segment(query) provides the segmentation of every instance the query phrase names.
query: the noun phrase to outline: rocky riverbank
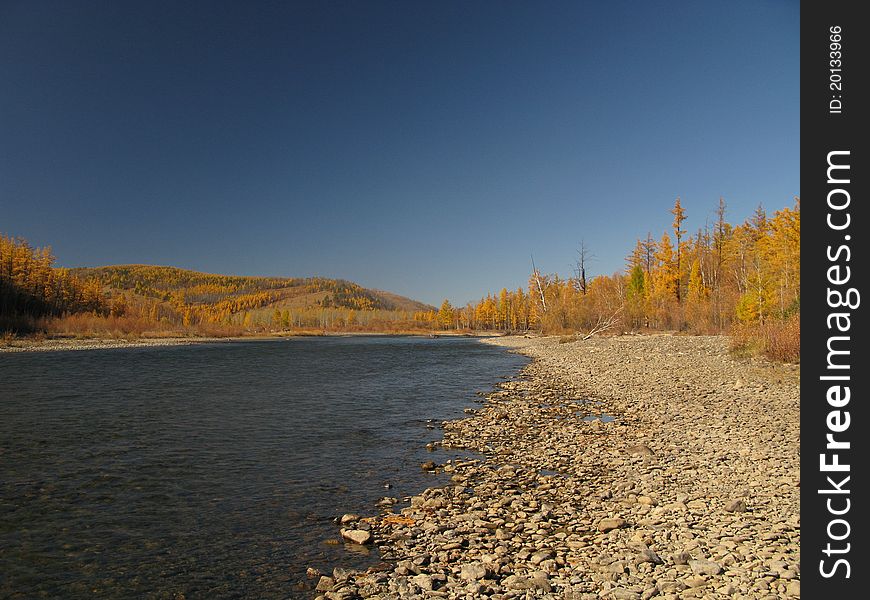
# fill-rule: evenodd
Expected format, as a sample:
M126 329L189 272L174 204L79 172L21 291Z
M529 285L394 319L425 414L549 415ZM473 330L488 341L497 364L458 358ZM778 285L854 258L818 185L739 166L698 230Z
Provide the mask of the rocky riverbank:
M226 340L222 338L148 338L126 339L84 338L49 338L43 339L21 338L14 338L8 341L0 341L0 353L21 352L40 352L71 351L144 347L189 345L199 343L213 343Z
M469 418L443 423L443 446L466 449L484 457L425 467L442 470L452 477L449 485L424 491L403 508L387 506L380 515L362 519L346 514L341 527L345 540L377 544L385 563L362 574L339 569L318 579L316 593L322 598L507 598L626 599L710 597L777 598L800 596L799 537L799 368L728 356L725 338L658 335L600 338L560 344L557 338L500 338L487 341L516 349L534 358L520 379L503 382Z

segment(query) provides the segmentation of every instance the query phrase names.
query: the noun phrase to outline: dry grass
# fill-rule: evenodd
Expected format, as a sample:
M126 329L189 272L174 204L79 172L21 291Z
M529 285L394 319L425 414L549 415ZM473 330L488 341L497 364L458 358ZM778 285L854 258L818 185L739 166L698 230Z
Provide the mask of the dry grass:
M233 337L243 335L246 331L239 325L204 324L188 327L183 327L164 322L157 322L134 316L105 316L88 313L79 313L56 318L45 318L40 321L39 329L49 336L84 338L127 339L181 337Z
M795 314L784 320L773 320L761 325L736 325L731 332L731 351L740 355L755 355L762 354L768 358L779 362L800 363L800 320L799 315Z

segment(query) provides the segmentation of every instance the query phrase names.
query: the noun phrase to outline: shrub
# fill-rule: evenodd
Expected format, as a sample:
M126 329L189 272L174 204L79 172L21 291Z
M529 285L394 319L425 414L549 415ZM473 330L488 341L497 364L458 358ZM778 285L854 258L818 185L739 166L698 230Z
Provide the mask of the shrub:
M750 355L762 354L771 360L794 363L800 363L800 313L794 313L783 320L770 320L762 324L738 324L733 327L731 333L731 349L735 354Z

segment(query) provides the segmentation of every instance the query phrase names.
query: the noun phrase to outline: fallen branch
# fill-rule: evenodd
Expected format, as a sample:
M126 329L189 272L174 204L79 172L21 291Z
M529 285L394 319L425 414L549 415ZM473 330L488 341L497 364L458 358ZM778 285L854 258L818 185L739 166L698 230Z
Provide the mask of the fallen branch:
M617 310L608 317L599 316L596 324L581 340L586 340L601 332L609 330L619 322L618 314L623 310L624 306L620 306Z

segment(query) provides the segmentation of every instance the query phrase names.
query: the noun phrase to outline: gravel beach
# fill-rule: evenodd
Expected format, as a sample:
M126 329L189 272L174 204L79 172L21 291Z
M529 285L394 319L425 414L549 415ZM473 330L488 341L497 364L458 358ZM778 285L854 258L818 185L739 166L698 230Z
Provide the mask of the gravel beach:
M213 343L226 340L222 338L143 338L135 339L71 338L60 338L39 340L27 338L21 338L6 342L0 341L0 353L74 351L144 347L154 347L188 345L199 343Z
M500 383L467 418L443 423L443 446L468 450L470 459L421 467L448 473L450 484L429 489L402 505L385 498L377 516L344 515L340 534L349 542L377 545L385 562L365 572L310 573L318 598L552 598L567 599L726 598L787 598L800 596L799 367L730 357L726 337L654 335L609 337L560 343L559 338L502 337L484 342L505 346L534 358L519 378Z

